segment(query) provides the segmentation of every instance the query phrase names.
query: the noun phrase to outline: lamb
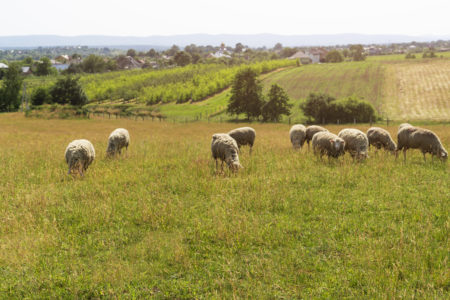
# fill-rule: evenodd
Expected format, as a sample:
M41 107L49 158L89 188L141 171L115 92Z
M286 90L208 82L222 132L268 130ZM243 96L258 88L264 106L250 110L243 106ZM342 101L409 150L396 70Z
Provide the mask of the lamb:
M305 141L306 137L306 130L305 126L300 124L297 124L292 126L289 132L291 142L294 149L301 149Z
M323 154L327 154L328 158L331 157L337 158L344 154L345 141L339 137L334 134L327 131L321 131L313 135L312 141L312 145L314 154L320 154L320 158L322 158Z
M308 150L310 146L310 142L315 134L318 132L325 131L329 131L323 127L316 125L311 125L306 128L306 141L308 145Z
M399 125L399 132L402 128L407 127L413 127L411 124L407 123L403 123Z
M425 153L431 153L433 159L435 154L437 156L443 161L446 161L448 157L448 153L444 148L439 138L433 131L417 127L411 126L405 126L407 127L400 128L397 135L398 141L398 146L397 150L399 151L403 149L404 161L406 161L406 151L409 149L419 149L423 152L424 161L426 162Z
M388 131L382 128L378 127L370 127L367 132L367 136L369 143L369 149L371 145L376 147L376 149L381 149L382 146L385 150L391 151L392 153L396 153L396 145Z
M242 128L237 128L228 132L228 135L232 137L232 138L236 140L239 150L241 146L248 145L250 146L250 155L252 152L252 148L254 144L256 133L254 129L250 127L240 127Z
M240 164L238 155L239 149L236 141L230 135L222 133L212 135L211 148L212 156L215 160L216 164L216 171L218 167L218 163L217 159L221 159L221 167L223 170L223 162L225 161L229 168L233 171L238 171L239 168L242 168L241 164Z
M358 159L364 159L368 157L368 152L369 142L367 136L361 131L357 129L352 128L348 128L340 131L338 135L341 138L345 141L345 146L344 150L349 152L353 159L357 158Z
M108 139L108 143L107 150L106 149L107 156L113 156L118 153L119 154L121 154L121 149L125 146L127 151L130 142L130 138L129 133L126 129L120 128L116 128L110 135Z
M82 177L84 173L88 168L88 166L92 163L95 158L95 151L92 143L84 139L79 140L75 140L70 143L67 147L65 153L65 159L68 165L68 174L71 174L72 169L77 168Z

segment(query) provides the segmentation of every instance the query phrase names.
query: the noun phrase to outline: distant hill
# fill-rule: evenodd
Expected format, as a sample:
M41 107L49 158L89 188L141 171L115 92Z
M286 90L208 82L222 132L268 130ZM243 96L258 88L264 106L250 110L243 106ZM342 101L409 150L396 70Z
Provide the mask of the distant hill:
M436 36L432 35L424 36L390 35L339 34L329 35L287 35L265 34L236 35L228 34L211 35L209 34L190 34L188 35L154 36L141 37L125 36L89 35L73 36L43 35L15 36L0 36L0 48L21 48L57 46L75 46L79 45L97 47L112 47L119 48L132 45L136 47L160 48L169 47L175 44L181 47L191 44L202 45L211 45L216 46L223 42L227 45L232 46L239 42L250 47L273 47L276 43L280 43L284 46L323 46L357 44L380 44L416 42L425 42L439 40L450 40L450 35L442 36Z

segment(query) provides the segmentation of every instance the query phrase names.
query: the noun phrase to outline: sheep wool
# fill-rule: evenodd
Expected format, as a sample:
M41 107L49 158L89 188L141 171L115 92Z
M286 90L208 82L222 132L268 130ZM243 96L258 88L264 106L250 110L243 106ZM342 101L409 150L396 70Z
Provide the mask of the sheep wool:
M372 146L376 147L376 149L381 149L382 147L386 150L390 151L394 153L395 152L397 147L391 136L388 131L382 128L378 127L370 127L367 132L367 136L369 143L369 148L372 144Z
M241 146L248 145L250 146L250 154L251 154L255 139L256 135L256 131L253 128L249 127L240 127L242 128L237 128L228 132L228 135L235 139L239 149L240 149Z
M319 154L321 158L325 153L329 157L337 158L344 154L345 141L336 135L327 131L321 131L313 135L312 144L313 150L315 154Z
M225 162L231 170L236 171L242 167L240 163L238 154L239 150L238 146L235 140L230 135L222 133L212 135L211 147L212 155L216 163L216 170L218 167L218 159L220 159L222 163L221 166L223 169L223 162Z
M423 154L424 161L426 161L425 154L430 153L433 158L435 154L440 160L446 161L448 157L448 153L443 146L439 138L433 131L417 127L411 126L407 126L400 129L397 136L398 142L398 151L403 149L404 159L406 162L406 151L409 149L420 149Z
M292 126L289 132L290 139L293 147L295 149L301 149L306 139L306 130L305 126L300 124L297 124Z
M106 152L108 156L112 156L118 154L116 153L121 154L121 150L125 147L127 149L129 145L130 141L130 136L128 130L127 130L123 128L116 128L110 135L108 139L108 144Z
M306 141L308 145L308 149L310 145L310 142L315 134L322 131L329 131L325 128L317 125L311 125L306 128Z
M340 131L338 135L341 138L345 141L345 145L344 150L349 152L352 158L363 159L368 158L368 152L369 142L366 134L359 130L354 128L348 128Z
M65 153L65 159L68 166L68 174L70 174L73 169L77 168L81 176L84 176L84 172L88 169L89 165L94 161L95 157L95 151L92 143L84 139L75 140L70 143L67 147Z

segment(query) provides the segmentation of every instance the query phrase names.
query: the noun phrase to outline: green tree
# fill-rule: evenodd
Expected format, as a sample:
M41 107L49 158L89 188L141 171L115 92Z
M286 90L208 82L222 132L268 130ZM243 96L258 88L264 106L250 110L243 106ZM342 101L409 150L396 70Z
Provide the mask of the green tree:
M262 110L262 116L264 121L268 121L277 122L279 121L282 115L290 115L290 109L292 106L292 104L289 104L289 97L282 87L277 84L273 84L270 89L268 96L268 102L263 105Z
M50 59L47 57L42 57L40 62L38 62L37 61L35 74L38 76L46 76L51 74L55 72L52 69L52 65Z
M253 69L246 67L237 72L233 81L230 100L227 109L228 113L237 115L242 113L246 115L248 119L260 117L263 102L262 89L262 85L258 79L257 81L257 73Z
M87 97L84 91L79 82L79 77L65 76L67 77L59 79L51 89L50 93L53 101L60 104L69 104L79 106L86 104L88 101Z
M241 53L243 51L244 47L245 46L241 43L237 43L235 46L235 52L237 53Z
M350 56L351 56L353 61L361 61L365 60L364 51L363 46L359 44L357 45L351 45L350 48Z
M31 103L36 106L41 105L45 103L50 103L51 101L51 96L49 91L48 88L44 87L40 86L42 87L37 87L33 92L31 98Z
M27 66L32 66L33 64L33 58L30 56L26 57L23 61L23 64Z
M136 55L136 50L132 49L129 49L126 54L126 56L130 56L134 58L135 56L136 58L137 53Z
M152 48L152 49L149 50L146 55L150 57L154 58L158 56L158 54L156 50Z
M335 50L331 50L333 51L328 52L326 56L326 61L331 63L335 63L342 62L344 59L342 55L339 51Z
M92 54L85 58L81 64L83 71L87 73L97 73L104 72L106 67L106 63L103 57Z
M20 105L20 91L22 86L23 80L21 76L21 69L18 63L11 63L8 68L4 75L3 82L3 86L0 90L0 111L14 111L18 109Z
M300 107L303 111L305 116L312 118L317 122L327 122L328 105L333 101L335 101L335 98L329 95L320 93L310 93L306 101L300 104Z
M175 63L179 66L185 66L191 63L192 58L190 54L184 51L181 51L177 53L174 58Z

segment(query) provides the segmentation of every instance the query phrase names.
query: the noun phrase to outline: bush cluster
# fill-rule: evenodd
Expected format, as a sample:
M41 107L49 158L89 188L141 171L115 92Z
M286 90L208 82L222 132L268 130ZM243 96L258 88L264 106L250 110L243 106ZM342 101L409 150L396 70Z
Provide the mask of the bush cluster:
M34 90L31 96L31 101L33 105L38 106L44 104L50 104L54 103L63 104L69 104L75 106L81 106L87 103L88 99L84 91L79 82L79 78L77 77L66 76L66 77L59 79L53 86L49 88L45 87L39 87Z
M350 97L338 100L330 95L322 94L310 93L305 102L301 103L300 107L303 111L306 117L309 117L313 121L317 123L334 123L338 122L342 123L359 122L368 122L377 120L374 107L368 102L354 97Z

